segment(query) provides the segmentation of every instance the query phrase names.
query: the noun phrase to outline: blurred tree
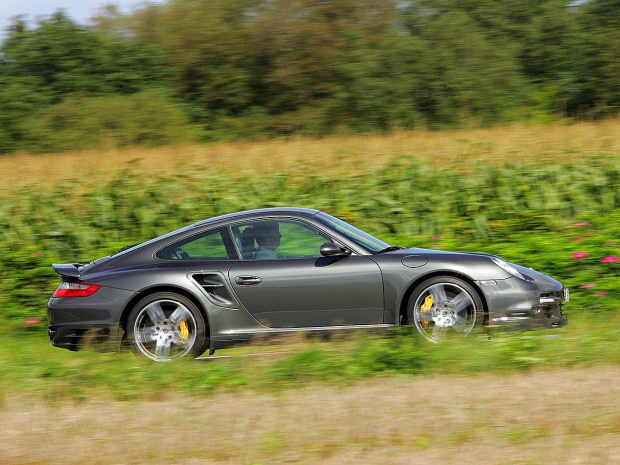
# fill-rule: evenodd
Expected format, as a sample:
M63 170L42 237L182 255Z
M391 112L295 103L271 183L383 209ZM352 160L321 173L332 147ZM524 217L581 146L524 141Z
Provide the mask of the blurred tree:
M221 115L239 115L251 104L252 68L251 50L253 46L249 32L249 8L253 3L243 0L199 0L193 1L173 0L162 6L152 5L135 13L130 24L131 30L139 42L155 46L168 52L170 62L177 70L172 79L172 84L177 90L177 94L192 103L203 107L207 112L195 112L195 116L208 118L213 113Z
M571 101L571 109L574 113L593 112L599 115L617 115L620 107L620 56L618 52L620 48L620 0L591 0L580 7L581 14L579 16L582 31L579 43L578 60L579 66L580 94Z
M151 146L192 141L196 139L196 132L190 126L182 109L169 98L163 90L149 89L129 95L82 96L77 94L69 96L60 103L41 110L34 116L28 119L28 131L22 136L24 144L33 152L46 152L70 150L81 150L99 147L119 147L133 145L147 145Z
M520 44L519 57L526 75L536 82L540 82L557 79L567 72L574 71L577 34L577 26L576 15L567 10L564 0L560 1L549 1L537 9L537 13L523 29L524 34Z
M540 113L551 115L566 117L568 109L568 101L573 98L578 90L577 81L578 74L577 43L578 32L577 25L577 15L568 10L564 0L543 1L538 7L536 14L523 29L523 37L519 44L519 50L518 54L521 67L526 77L530 82L530 99Z
M615 52L620 45L620 0L594 0L575 8L567 8L564 0L422 0L398 2L391 0L170 0L164 4L148 5L126 16L111 4L102 8L94 19L94 27L79 26L60 11L31 29L19 17L9 29L9 37L0 49L0 152L45 146L33 131L48 132L62 115L74 115L67 106L55 107L68 100L81 108L91 108L88 99L103 96L127 96L155 88L162 108L174 108L202 127L202 140L300 133L319 135L342 129L353 131L388 131L398 127L410 128L423 125L435 128L510 121L525 117L546 120L557 114L592 112L603 115L616 113L620 99L620 60ZM124 113L141 120L133 99ZM119 127L117 141L127 140Z
M34 91L48 95L55 102L61 101L64 95L76 92L87 92L93 94L118 93L131 93L150 86L165 76L167 72L163 59L162 53L131 41L123 41L115 37L105 35L75 23L59 11L49 19L42 21L36 29L28 31L20 23L13 28L1 50L4 59L0 71L0 76L14 80L29 79Z
M394 2L370 0L318 1L310 0L275 0L271 2L265 2L257 9L258 17L256 30L257 40L261 45L262 61L269 64L265 77L268 93L274 95L266 104L270 112L302 110L307 105L313 106L319 101L333 97L342 77L337 68L344 62L363 62L365 58L355 47L363 46L365 51L378 47L394 24L396 11Z
M35 29L28 30L24 21L19 17L9 30L9 36L0 49L0 121L2 128L0 132L0 152L9 152L22 147L24 139L31 139L29 122L36 114L74 94L80 95L129 94L158 85L171 72L164 60L163 52L133 41L101 33L73 22L60 11L50 18L39 23Z
M486 124L514 118L514 110L524 103L525 86L514 51L511 47L502 47L469 16L461 11L437 11L432 9L437 5L421 5L406 10L403 16L403 25L409 33L423 41L424 45L420 53L420 63L414 70L421 84L415 96L416 106L430 126L458 125L472 119Z

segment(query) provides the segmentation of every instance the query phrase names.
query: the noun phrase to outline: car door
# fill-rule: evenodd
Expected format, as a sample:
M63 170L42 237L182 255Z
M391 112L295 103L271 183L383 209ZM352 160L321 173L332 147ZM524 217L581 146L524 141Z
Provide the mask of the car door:
M363 256L355 255L344 257L323 257L318 250L323 243L333 241L330 237L309 224L299 219L263 219L232 226L231 231L243 259L235 263L229 270L229 277L233 288L242 304L261 324L274 328L322 327L344 325L366 325L383 323L383 284L380 269L375 262Z

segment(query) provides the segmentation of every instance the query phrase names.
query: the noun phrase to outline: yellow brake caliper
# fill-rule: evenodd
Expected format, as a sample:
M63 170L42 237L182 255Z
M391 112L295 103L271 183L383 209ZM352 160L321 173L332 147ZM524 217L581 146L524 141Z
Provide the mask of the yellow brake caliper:
M188 325L186 321L184 321L179 325L179 329L180 337L184 342L188 340L189 336L189 330Z
M420 308L423 313L429 312L434 303L434 299L432 294L429 294L425 299L423 303ZM429 324L429 320L428 318L424 318L423 320L422 318L422 324L424 328L427 328Z

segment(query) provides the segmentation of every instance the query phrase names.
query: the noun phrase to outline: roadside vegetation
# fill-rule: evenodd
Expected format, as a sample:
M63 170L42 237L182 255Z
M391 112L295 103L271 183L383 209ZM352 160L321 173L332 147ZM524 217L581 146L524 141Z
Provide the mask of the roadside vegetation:
M130 161L100 170L88 165L84 176L74 171L66 178L47 183L46 177L17 179L13 188L10 167L39 161L44 171L55 177L54 162L61 166L80 163L80 154L66 155L48 163L47 157L13 156L5 160L0 208L0 301L2 316L11 327L22 325L26 318L43 318L46 301L59 281L50 265L55 262L86 263L130 244L141 242L205 218L252 208L289 205L324 209L393 244L451 250L471 250L493 253L558 278L573 291L571 305L587 313L616 311L620 291L620 164L616 122L606 122L599 128L596 124L577 125L571 139L571 127L511 129L437 134L418 134L379 138L365 137L338 139L296 141L289 144L227 143L220 154L195 152L185 160L182 148L170 155L169 169L162 166L164 155L153 152L157 162L149 169L150 150L131 152L145 163ZM598 151L586 151L583 140L597 134ZM276 172L278 160L283 160L280 171ZM234 166L248 166L236 173Z
M494 331L491 338L484 330L469 338L456 338L439 345L432 345L409 329L374 332L339 333L328 338L299 336L256 341L252 344L219 351L215 354L225 358L157 364L135 356L127 351L117 353L115 345L85 347L83 351L77 353L51 348L42 332L24 329L18 332L0 334L0 404L15 398L30 398L45 402L51 406L69 401L77 403L99 399L134 400L156 400L175 394L202 397L245 390L270 392L283 391L310 384L345 387L373 377L424 377L435 374L461 375L486 372L505 373L542 369L617 365L620 360L620 320L617 315L585 315L574 312L570 314L570 325L560 330L540 330L528 332Z
M618 364L619 359L620 235L620 167L614 121L599 126L592 124L550 128L512 128L467 132L296 141L280 144L228 143L220 156L234 153L236 166L272 150L297 169L270 172L275 159L242 172L214 162L196 149L186 163L172 164L168 173L156 162L149 171L148 163L130 162L82 177L75 173L54 183L17 179L13 187L7 182L0 201L0 316L4 329L0 337L0 384L4 399L27 393L54 402L68 397L77 401L102 395L120 399L156 398L171 390L199 396L244 388L275 390L308 383L346 384L374 376L524 370L535 368ZM449 250L474 250L495 253L558 278L571 289L571 302L566 306L570 326L559 330L525 333L499 332L488 342L486 336L434 346L407 331L335 336L332 341L298 339L231 349L223 354L269 354L203 362L154 364L125 353L107 352L114 347L91 347L77 354L49 347L45 330L44 305L59 281L49 265L54 262L86 262L201 219L238 210L278 205L294 205L320 208L352 222L391 243ZM595 153L585 150L583 141L595 132L599 145ZM156 151L132 149L136 158L162 157ZM30 156L14 156L3 163L26 164ZM54 160L80 160L79 154L53 155ZM431 157L440 146L447 147L442 162ZM524 141L543 140L548 139L524 153ZM38 159L52 173L45 157ZM346 168L359 165L359 172Z

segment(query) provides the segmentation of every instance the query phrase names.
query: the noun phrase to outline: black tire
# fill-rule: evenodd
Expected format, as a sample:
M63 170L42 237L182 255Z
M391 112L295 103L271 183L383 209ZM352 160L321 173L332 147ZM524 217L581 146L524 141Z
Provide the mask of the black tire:
M204 318L199 310L191 300L179 294L168 292L159 292L147 296L140 300L131 311L127 321L127 340L135 354L145 356L155 361L169 361L190 356L195 357L201 354L206 350L208 343L207 330Z
M469 335L478 327L482 326L484 319L484 308L483 303L478 293L470 284L463 280L448 276L438 276L424 281L414 289L407 303L407 323L415 327L418 332L428 340L434 343L438 343L450 334L458 334Z

